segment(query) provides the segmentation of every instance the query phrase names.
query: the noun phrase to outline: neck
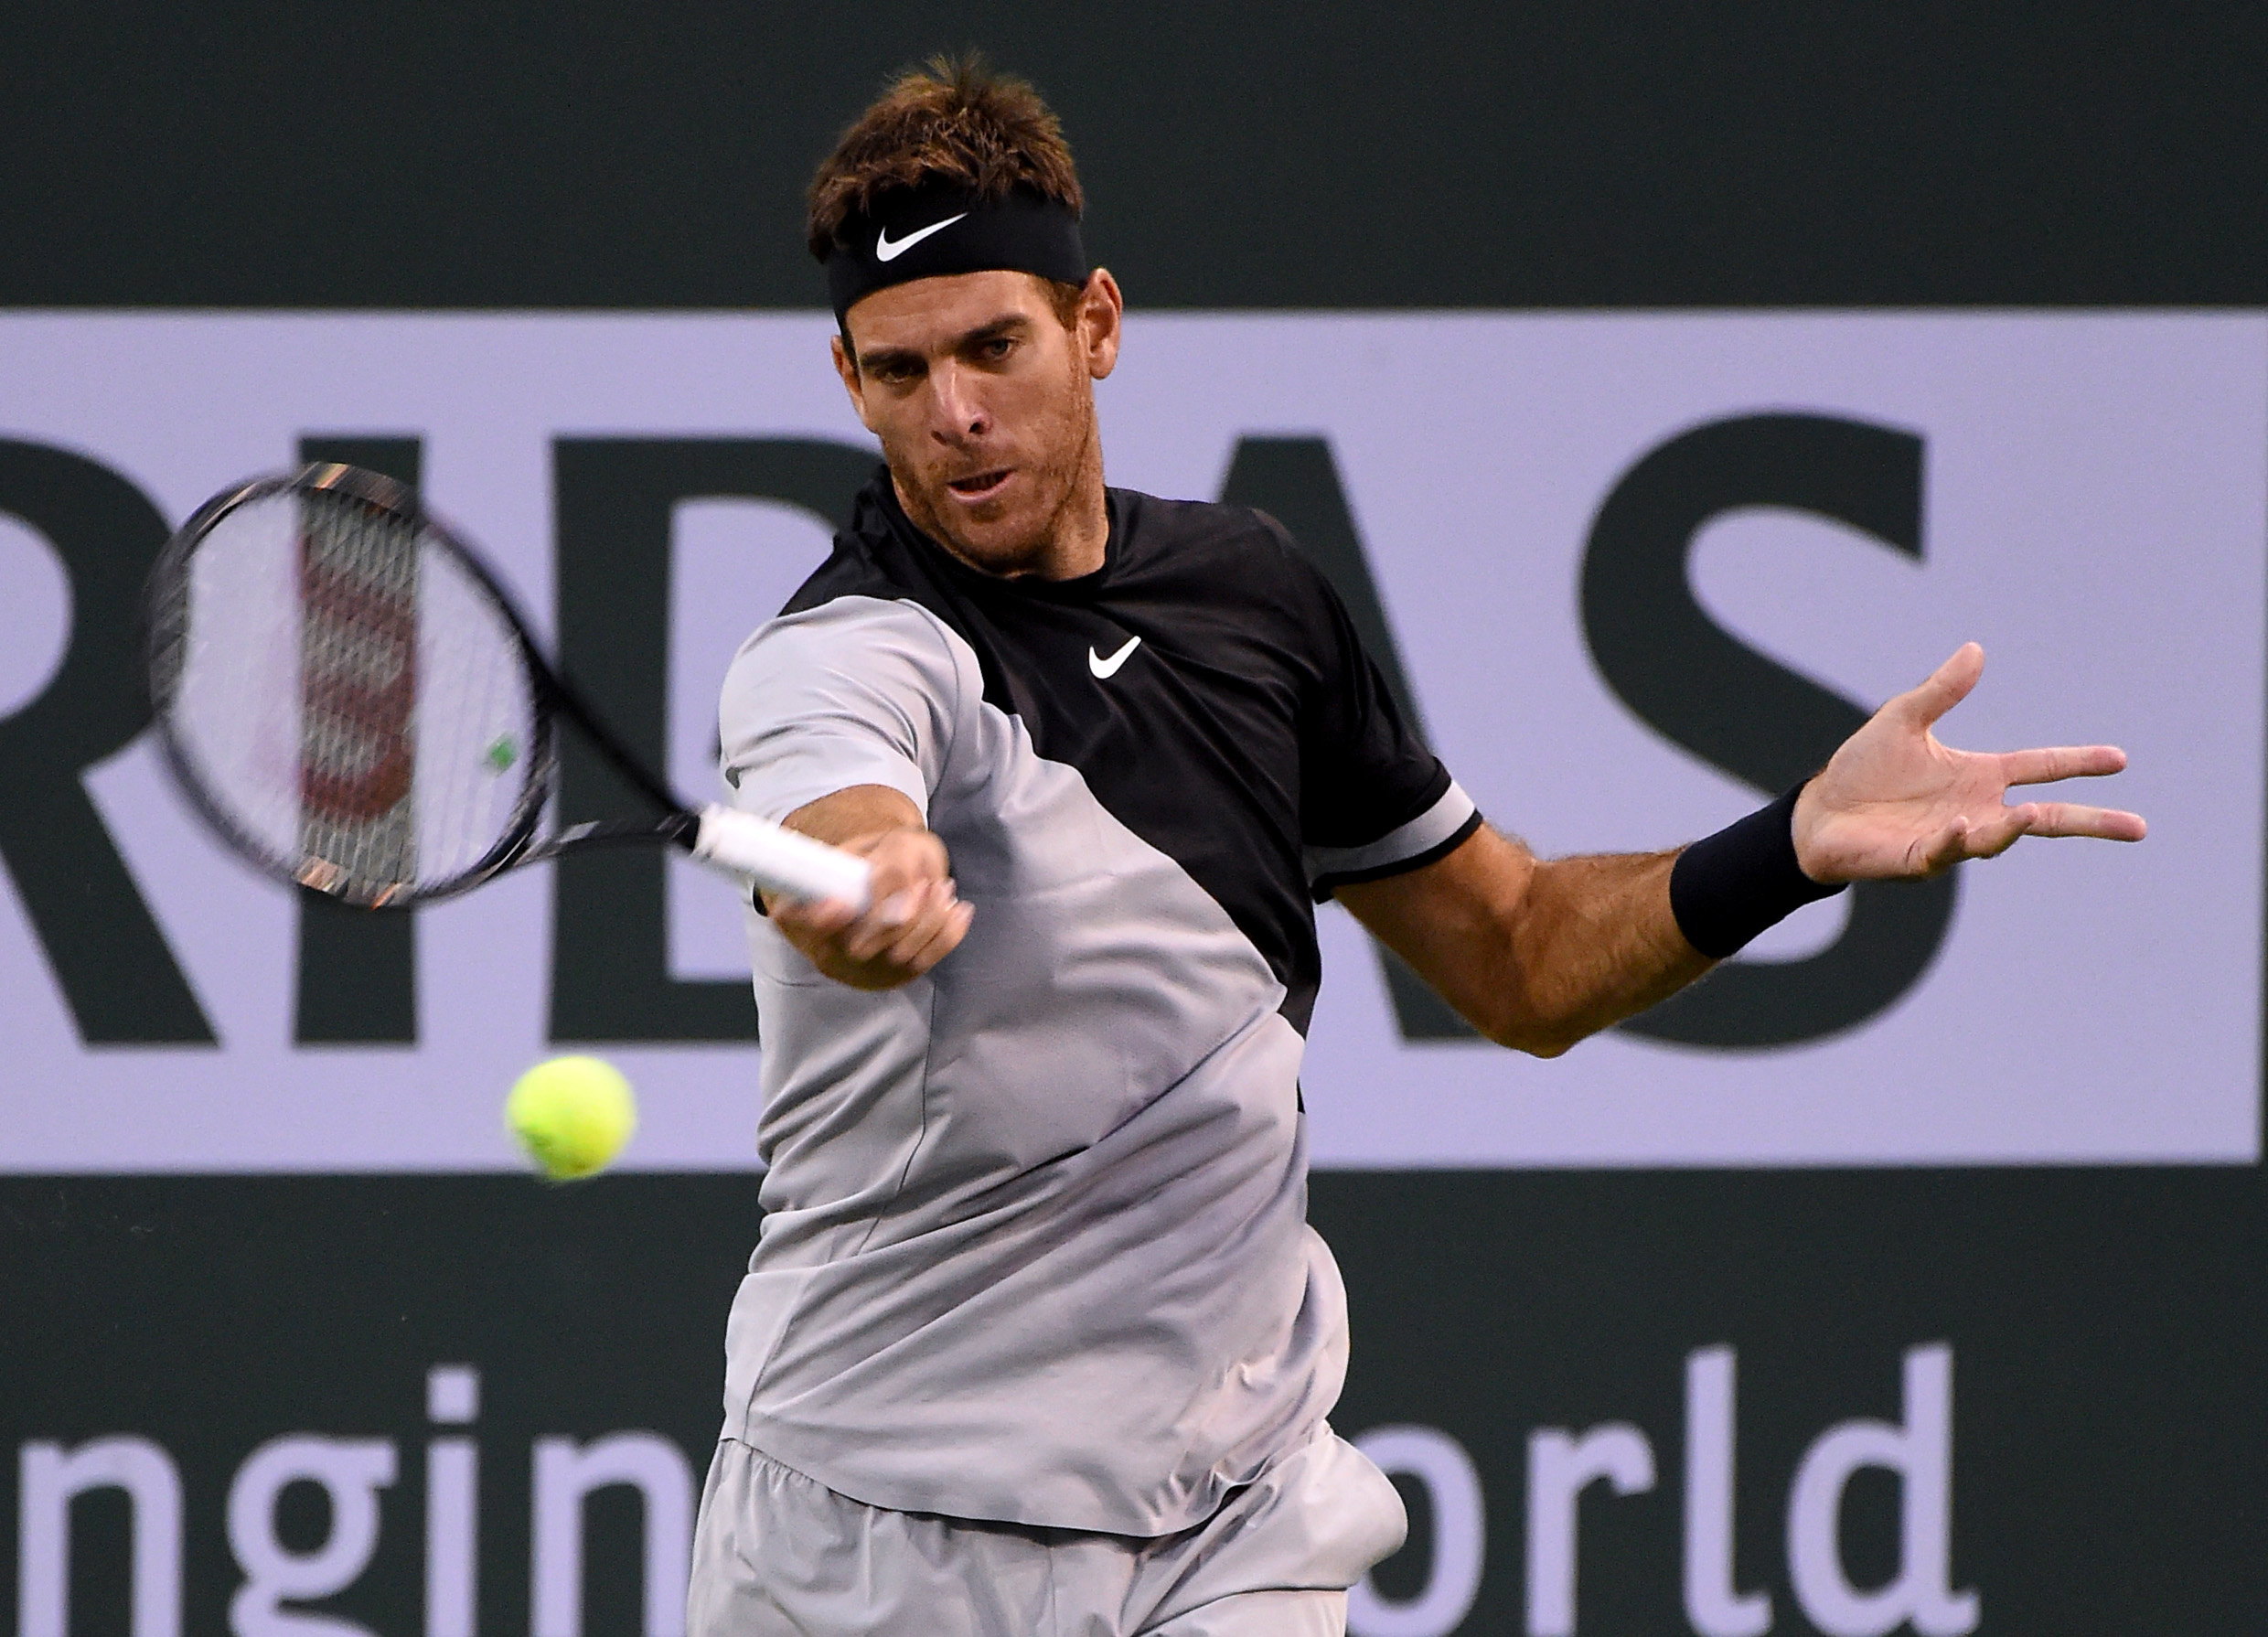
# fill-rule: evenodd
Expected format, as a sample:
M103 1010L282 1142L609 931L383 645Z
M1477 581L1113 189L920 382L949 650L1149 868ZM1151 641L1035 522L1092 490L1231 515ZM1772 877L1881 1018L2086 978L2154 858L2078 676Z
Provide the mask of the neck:
M1028 571L1048 580L1072 580L1100 570L1106 562L1109 520L1099 454L1090 444L1091 459L1083 459L1080 472L1052 524L1043 561Z

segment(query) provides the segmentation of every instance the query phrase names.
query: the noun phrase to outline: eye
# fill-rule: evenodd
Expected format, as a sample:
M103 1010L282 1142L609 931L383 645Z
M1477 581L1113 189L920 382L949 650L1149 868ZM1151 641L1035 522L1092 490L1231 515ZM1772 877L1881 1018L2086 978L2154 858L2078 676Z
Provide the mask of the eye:
M980 357L990 361L999 361L1005 358L1013 349L1013 340L1005 337L995 337L983 343L979 349Z

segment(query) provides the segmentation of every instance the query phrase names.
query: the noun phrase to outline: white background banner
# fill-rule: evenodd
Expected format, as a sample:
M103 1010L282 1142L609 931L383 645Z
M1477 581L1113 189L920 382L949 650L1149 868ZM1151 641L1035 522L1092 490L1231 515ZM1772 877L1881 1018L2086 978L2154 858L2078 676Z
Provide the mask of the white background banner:
M1587 644L1579 585L1595 518L1633 464L1688 429L1739 417L1795 413L1895 428L1923 446L1919 554L1810 512L1754 506L1723 511L1695 539L1691 592L1713 623L1776 664L1870 709L1973 637L1991 656L1983 686L1941 729L1963 747L2113 740L2134 764L2101 793L2151 818L2143 847L2031 842L1965 876L1936 958L1889 1007L1842 1033L1772 1049L1717 1050L1612 1034L1544 1064L1477 1043L1405 1040L1372 952L1343 914L1324 912L1327 977L1303 1079L1319 1163L1342 1167L2250 1161L2259 1157L2268 320L2252 315L1151 316L1131 321L1120 372L1100 389L1111 481L1172 496L1215 497L1240 438L1326 439L1405 669L1438 750L1492 818L1547 852L1665 847L1756 806L1757 792L1668 740L1617 697ZM544 631L554 597L553 440L567 437L814 437L864 444L826 360L827 316L12 316L0 318L0 437L70 451L136 486L172 524L236 478L291 466L303 436L372 433L420 439L425 495L491 552ZM420 915L416 1045L294 1045L294 903L209 840L172 790L145 736L86 776L110 833L219 1040L217 1046L87 1046L20 895L0 890L0 1170L476 1170L516 1164L498 1114L510 1078L550 1051L551 873L536 869ZM786 505L703 500L675 514L669 691L673 781L707 797L715 689L734 647L824 555L826 529ZM645 1122L624 1163L662 1169L753 1165L757 1049L710 1043L610 1050L641 1086ZM42 695L70 641L71 584L48 541L0 508L0 720ZM745 976L736 902L713 877L673 864L669 938L677 977ZM1839 899L1797 915L1754 953L1794 960L1834 942L1849 910Z

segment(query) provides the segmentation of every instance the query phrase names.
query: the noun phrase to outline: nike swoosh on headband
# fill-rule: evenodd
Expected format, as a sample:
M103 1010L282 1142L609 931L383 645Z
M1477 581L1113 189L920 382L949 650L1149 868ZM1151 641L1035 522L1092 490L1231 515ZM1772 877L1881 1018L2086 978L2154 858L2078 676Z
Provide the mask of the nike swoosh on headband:
M874 252L877 262L890 262L924 240L963 219L968 213L964 211L921 228L894 243L891 241L887 229L878 230Z
M1097 678L1106 679L1115 675L1141 641L1140 636L1135 635L1112 655L1105 658L1090 646L1089 661L1091 673Z

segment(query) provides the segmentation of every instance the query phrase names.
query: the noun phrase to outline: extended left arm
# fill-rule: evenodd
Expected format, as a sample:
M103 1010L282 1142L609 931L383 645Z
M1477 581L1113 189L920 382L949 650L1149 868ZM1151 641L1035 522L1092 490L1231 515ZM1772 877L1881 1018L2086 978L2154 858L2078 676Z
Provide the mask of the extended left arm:
M1982 754L1952 750L1934 739L1932 724L1973 689L1983 669L1982 648L1968 644L1920 687L1888 702L1801 791L1784 831L1749 820L1681 854L1671 852L1540 861L1519 841L1483 829L1448 856L1405 874L1340 888L1337 897L1492 1041L1542 1056L1557 1055L1586 1036L1664 999L1806 896L1805 883L1923 878L1967 859L1995 856L2026 834L2141 840L2146 827L2135 814L2059 802L2006 803L2009 786L2114 773L2125 766L2124 752L2105 745Z
M1520 841L1483 826L1450 854L1407 873L1339 888L1337 899L1408 963L1483 1035L1500 1044L1546 1057L1559 1055L1582 1038L1664 998L1705 971L1711 963L1685 939L1671 912L1668 886L1675 852L1539 860Z

